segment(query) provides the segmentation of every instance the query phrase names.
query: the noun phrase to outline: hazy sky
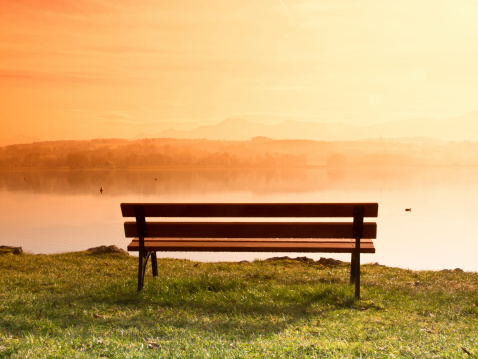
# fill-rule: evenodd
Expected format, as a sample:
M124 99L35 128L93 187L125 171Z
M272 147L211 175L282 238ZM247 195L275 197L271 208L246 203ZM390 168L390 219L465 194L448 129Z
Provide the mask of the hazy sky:
M139 133L156 133L166 128L207 124L233 117L241 117L273 123L288 119L315 121L339 121L362 124L419 117L442 118L460 115L478 108L478 1L474 0L176 0L0 0L0 138L7 138L20 134L47 139L75 139L119 137L131 137Z

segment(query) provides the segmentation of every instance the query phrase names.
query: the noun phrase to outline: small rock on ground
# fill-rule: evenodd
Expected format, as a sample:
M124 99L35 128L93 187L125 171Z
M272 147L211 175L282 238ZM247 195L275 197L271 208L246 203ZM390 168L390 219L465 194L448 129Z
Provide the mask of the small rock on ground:
M281 257L275 257L266 259L265 261L287 260L291 260L295 261L306 262L317 263L323 265L339 265L343 263L342 261L331 258L327 258L321 257L317 262L312 259L304 256L302 257L291 258L287 256L283 256Z
M106 254L113 253L125 255L129 255L127 251L114 245L107 246L105 245L100 245L102 246L91 248L90 248L86 251L88 251L95 254Z
M316 263L324 265L339 265L343 263L343 261L338 260L331 258L327 258L321 257Z
M22 247L17 247L1 245L0 248L0 254L3 254L10 253L18 255L23 253Z

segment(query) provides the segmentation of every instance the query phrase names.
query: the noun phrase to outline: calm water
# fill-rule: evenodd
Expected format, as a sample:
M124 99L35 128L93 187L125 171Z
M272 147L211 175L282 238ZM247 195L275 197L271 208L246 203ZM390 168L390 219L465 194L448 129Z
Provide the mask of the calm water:
M22 246L25 251L36 253L52 253L84 250L94 246L114 244L125 249L129 241L124 235L119 204L123 202L374 202L379 202L378 235L376 242L376 254L363 255L363 262L377 262L384 265L415 269L449 269L460 268L470 271L478 271L478 235L476 230L478 197L478 168L374 169L353 169L233 170L71 171L21 171L0 172L0 244ZM267 258L276 254L190 253L164 253L163 256L209 261ZM306 255L317 260L322 256L349 260L349 255L329 254ZM105 189L102 195L99 191L100 186ZM404 208L413 208L407 213Z

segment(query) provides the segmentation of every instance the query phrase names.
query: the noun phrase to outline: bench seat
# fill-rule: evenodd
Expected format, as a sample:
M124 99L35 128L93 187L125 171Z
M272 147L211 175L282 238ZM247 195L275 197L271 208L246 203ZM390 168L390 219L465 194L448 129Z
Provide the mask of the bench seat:
M149 238L144 241L145 250L150 251L171 252L175 251L202 252L281 252L326 253L353 253L356 243L355 239L338 239L334 238L328 239L299 238L285 239L280 238L276 239L266 238L226 238L222 239L216 238ZM375 253L375 248L372 239L361 239L360 253ZM139 239L135 238L127 247L128 251L139 251Z

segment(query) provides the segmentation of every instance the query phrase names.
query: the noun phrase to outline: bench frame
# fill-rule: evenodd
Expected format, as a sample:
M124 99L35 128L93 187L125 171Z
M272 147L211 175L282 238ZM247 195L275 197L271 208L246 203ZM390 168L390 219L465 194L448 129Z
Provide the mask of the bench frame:
M158 276L157 251L250 252L345 253L351 253L350 283L355 285L355 298L360 299L360 253L376 253L372 239L376 238L376 222L364 222L364 217L378 217L378 203L121 203L122 217L135 217L135 222L124 222L125 236L134 239L128 246L128 251L139 251L138 274L138 292L143 288L147 262L151 257L153 278ZM317 221L318 218L349 218L348 222ZM236 221L242 218L266 218L266 222L252 222ZM284 219L307 218L307 222L296 222L284 221ZM149 217L161 218L161 221L145 222ZM181 222L164 220L168 218L176 218L187 220ZM217 218L234 218L234 221L218 221ZM213 219L209 222L197 221L197 218Z

